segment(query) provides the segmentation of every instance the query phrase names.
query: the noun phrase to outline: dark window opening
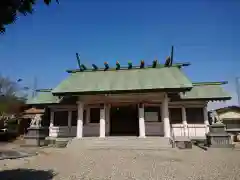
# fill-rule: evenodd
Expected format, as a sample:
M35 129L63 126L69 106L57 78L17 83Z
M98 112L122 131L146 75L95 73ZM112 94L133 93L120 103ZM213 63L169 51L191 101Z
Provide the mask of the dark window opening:
M57 111L55 112L54 113L54 126L68 126L68 111Z
M203 108L186 108L187 123L190 124L202 124L204 123L204 119Z
M45 127L49 127L50 123L50 109L48 108L46 108L45 112L42 117L42 120L41 125Z
M181 108L169 108L169 113L170 123L173 124L182 124L182 112Z
M99 123L100 121L100 108L90 108L90 123Z
M77 111L72 111L72 115L71 124L73 126L77 126L77 121L78 115Z

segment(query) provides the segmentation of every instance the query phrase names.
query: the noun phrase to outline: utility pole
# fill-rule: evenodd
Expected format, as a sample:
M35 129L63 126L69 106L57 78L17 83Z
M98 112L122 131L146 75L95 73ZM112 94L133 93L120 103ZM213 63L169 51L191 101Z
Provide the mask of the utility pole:
M32 98L35 97L36 93L37 85L37 79L35 75L34 79L32 93Z
M238 106L240 106L240 86L239 81L240 77L236 77L236 89L238 100Z

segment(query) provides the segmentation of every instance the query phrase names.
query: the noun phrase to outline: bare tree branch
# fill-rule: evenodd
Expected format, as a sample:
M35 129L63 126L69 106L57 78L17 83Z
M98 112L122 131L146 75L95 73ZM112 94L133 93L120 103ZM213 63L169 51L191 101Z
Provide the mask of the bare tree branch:
M24 102L23 98L18 96L17 94L21 91L21 89L18 83L9 79L9 78L4 77L0 76L0 115L5 113L13 113L17 112L19 108Z

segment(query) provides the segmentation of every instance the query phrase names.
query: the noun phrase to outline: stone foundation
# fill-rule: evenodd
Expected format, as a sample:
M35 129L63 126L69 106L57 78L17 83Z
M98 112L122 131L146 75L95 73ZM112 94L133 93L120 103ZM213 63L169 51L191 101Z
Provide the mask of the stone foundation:
M225 130L225 125L220 123L218 125L217 123L209 126L209 131L210 131L207 135L207 139L208 145L209 147L218 148L230 148L234 147L231 141L231 137L230 136Z

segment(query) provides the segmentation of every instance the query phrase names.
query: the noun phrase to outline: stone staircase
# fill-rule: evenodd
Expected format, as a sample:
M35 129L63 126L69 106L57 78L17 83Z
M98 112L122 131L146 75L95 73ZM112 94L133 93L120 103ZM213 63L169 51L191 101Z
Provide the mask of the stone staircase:
M75 138L70 141L69 142L67 146L68 149L124 149L141 150L156 149L154 150L163 149L167 149L172 148L172 146L168 138L160 137L148 137L144 138L132 137L108 137L104 138L92 137L85 137L81 139L78 139Z

